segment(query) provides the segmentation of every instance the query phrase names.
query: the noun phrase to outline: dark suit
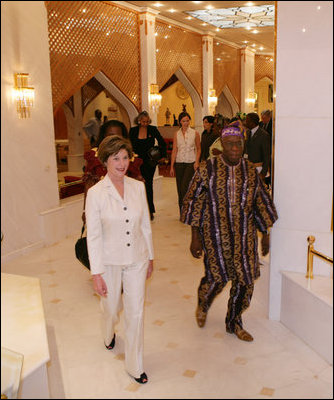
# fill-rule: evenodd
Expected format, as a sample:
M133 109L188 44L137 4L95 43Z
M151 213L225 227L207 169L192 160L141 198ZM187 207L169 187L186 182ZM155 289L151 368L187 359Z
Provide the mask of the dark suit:
M270 137L268 133L263 128L259 127L251 138L251 132L249 129L247 132L247 137L245 149L245 153L247 153L249 161L256 164L258 163L262 163L262 168L261 173L264 177L267 173L269 168L270 162Z
M145 180L145 184L147 197L150 212L152 215L155 211L155 208L153 200L153 179L156 167L150 163L147 153L150 148L154 146L155 140L156 138L163 157L166 157L166 149L167 145L156 126L148 125L147 128L147 138L141 139L138 138L140 126L132 127L129 132L129 137L133 147L134 152L144 161L140 168L142 176Z

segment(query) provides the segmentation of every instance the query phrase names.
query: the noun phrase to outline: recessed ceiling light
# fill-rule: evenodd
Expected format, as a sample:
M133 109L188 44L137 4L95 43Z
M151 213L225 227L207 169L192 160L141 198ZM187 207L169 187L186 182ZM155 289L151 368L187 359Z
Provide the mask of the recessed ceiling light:
M256 44L252 44L252 47L256 47Z
M192 1L193 3L198 4L202 3L202 1Z
M164 5L160 3L154 3L153 6L157 7L161 7Z
M252 33L254 34L256 34L260 31L256 30L253 30Z
M212 5L208 5L207 7L206 5L206 9L210 10L214 8Z
M247 2L246 5L247 6L251 7L255 5L254 4L253 2Z
M186 19L191 20L193 19L191 18L193 17L189 16L187 17L186 18Z
M305 27L304 29L303 27L302 32L305 33L306 31Z
M317 10L320 10L321 8L321 6L317 6Z
M221 30L218 28L216 28L216 31L219 32Z
M174 9L169 9L171 10L167 10L172 13L176 12L176 10Z
M205 26L207 25L207 23L203 23L200 25Z
M261 51L265 49L261 46L259 49L260 49Z

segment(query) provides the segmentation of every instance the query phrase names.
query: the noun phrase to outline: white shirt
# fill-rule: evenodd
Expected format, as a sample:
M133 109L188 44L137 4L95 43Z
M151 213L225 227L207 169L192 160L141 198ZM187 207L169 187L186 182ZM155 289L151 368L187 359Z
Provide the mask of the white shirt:
M196 161L196 145L195 141L196 135L196 131L189 127L183 136L181 129L177 131L177 147L176 162L185 163L192 163Z
M105 272L106 265L128 265L148 260L153 260L153 247L151 226L144 183L126 176L124 178L124 200L120 195L107 174L104 178L88 190L85 209L87 229L87 245L89 255L91 274L99 274Z

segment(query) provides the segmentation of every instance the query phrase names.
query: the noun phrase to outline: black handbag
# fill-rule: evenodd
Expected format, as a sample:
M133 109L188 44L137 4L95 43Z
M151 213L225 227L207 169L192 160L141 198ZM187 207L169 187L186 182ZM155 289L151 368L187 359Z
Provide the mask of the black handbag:
M76 257L86 268L90 270L90 265L88 253L87 244L87 238L82 236L85 228L85 224L84 223L81 232L81 236L77 241L75 245L75 251Z
M160 147L158 146L154 146L150 148L147 153L148 157L149 160L152 165L157 165L159 161L159 160L163 158L161 152Z

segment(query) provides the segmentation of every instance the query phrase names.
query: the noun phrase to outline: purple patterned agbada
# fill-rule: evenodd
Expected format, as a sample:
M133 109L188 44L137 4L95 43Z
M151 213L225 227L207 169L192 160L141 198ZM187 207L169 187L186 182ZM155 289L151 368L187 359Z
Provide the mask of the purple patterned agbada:
M219 274L223 282L234 279L244 285L250 285L260 274L258 251L257 231L266 232L278 218L276 210L270 195L258 174L255 167L247 160L242 158L238 164L234 166L227 165L221 156L207 160L201 163L191 182L183 203L181 221L185 223L199 228L202 237L204 256L204 263L213 275Z

